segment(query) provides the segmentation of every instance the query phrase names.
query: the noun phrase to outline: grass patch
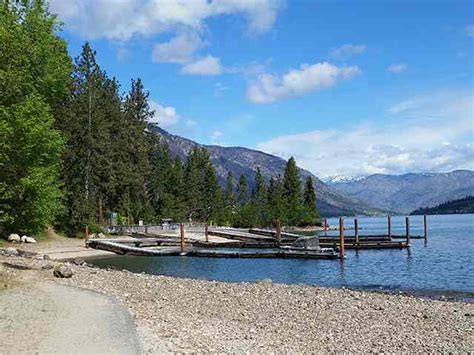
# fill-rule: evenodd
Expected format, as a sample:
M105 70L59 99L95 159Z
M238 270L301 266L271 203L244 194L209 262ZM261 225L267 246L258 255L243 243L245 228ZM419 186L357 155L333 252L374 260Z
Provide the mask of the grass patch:
M0 247L2 247L6 244L6 240L5 240L1 238L0 239Z

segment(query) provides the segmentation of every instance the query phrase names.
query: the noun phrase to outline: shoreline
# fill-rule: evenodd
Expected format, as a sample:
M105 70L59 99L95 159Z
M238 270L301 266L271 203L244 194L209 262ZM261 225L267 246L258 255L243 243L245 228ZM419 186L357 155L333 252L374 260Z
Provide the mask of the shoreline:
M62 279L53 277L51 266L57 262L22 257L0 256L0 269L5 269L16 278L21 279L22 273L33 273L33 282L51 282L98 292L113 298L128 309L134 319L145 353L167 352L256 353L282 352L311 353L317 349L321 352L365 352L369 349L376 352L392 351L399 352L470 352L474 347L474 335L472 328L474 313L474 304L466 302L424 299L412 296L313 286L277 284L267 280L251 283L237 283L212 281L156 275L138 274L127 271L109 270L81 265L67 264L74 274L72 278ZM30 268L26 270L10 268L13 263Z
M366 292L378 294L401 295L409 297L417 297L429 300L435 300L453 302L474 303L474 291L451 290L429 289L400 289L366 286L357 287L351 286L330 286L318 284L304 283L288 283L273 281L270 279L264 279L278 285L296 285L329 289L349 290L353 291ZM251 281L230 281L197 277L180 276L172 275L147 273L143 271L139 272L132 271L125 269L119 269L114 266L96 266L92 261L104 259L119 255L113 254L111 255L106 255L92 256L82 259L88 264L99 269L110 271L124 271L139 275L142 274L188 280L202 280L210 282L216 282L236 284L244 283L251 284L262 282L262 279ZM147 256L142 257L147 259Z
M429 300L407 295L390 294L302 285L275 284L268 280L252 283L231 283L132 273L128 271L111 270L68 264L74 274L70 279L60 279L53 277L51 269L42 269L54 261L0 256L1 266L4 262L26 265L34 269L26 270L8 269L11 274L19 276L27 272L34 273L34 282L51 282L98 292L113 298L126 307L133 316L145 353L167 352L256 353L283 352L297 353L326 352L365 352L369 349L376 352L391 350L397 352L470 352L474 347L474 335L472 331L474 305L470 303Z

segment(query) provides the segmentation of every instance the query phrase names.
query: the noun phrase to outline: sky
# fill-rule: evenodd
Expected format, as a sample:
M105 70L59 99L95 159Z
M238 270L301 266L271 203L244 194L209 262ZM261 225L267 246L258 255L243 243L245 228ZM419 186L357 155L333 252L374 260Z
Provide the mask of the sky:
M458 0L286 0L51 0L50 9L64 23L61 35L66 39L72 56L77 57L85 40L95 48L100 66L118 79L124 92L129 90L131 78L141 78L150 94L151 104L156 113L153 120L166 130L202 143L229 146L243 146L287 158L294 156L298 164L323 178L333 176L358 177L376 173L399 174L410 172L445 172L457 169L474 169L474 2Z

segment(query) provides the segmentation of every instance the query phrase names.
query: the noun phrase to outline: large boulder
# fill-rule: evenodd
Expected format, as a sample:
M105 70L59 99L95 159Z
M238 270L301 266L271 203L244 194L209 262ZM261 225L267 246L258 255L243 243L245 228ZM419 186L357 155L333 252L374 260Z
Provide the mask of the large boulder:
M310 250L321 250L318 237L300 237L290 246L297 248L302 248Z
M1 249L0 248L1 253L8 256L18 256L19 254L18 250L14 248L10 247L7 248Z
M21 238L18 234L12 233L14 234L10 234L7 239L10 242L15 243L19 243L21 242Z
M73 272L67 265L63 264L59 264L54 267L53 272L54 276L60 278L68 278L72 277L73 273Z
M37 242L33 237L29 237L25 236L26 237L25 240L26 243L37 243Z

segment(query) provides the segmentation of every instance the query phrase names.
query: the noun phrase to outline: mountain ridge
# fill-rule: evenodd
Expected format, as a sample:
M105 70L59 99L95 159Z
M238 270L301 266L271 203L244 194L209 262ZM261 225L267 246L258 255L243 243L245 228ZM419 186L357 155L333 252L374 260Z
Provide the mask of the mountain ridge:
M357 181L329 183L329 185L342 194L346 194L349 198L359 200L368 205L398 213L408 213L422 207L432 207L450 200L458 199L474 193L474 172L466 169L459 169L450 172L438 173L408 173L399 175L379 174L373 174Z
M152 126L152 130L157 134L162 137L169 147L170 152L173 157L178 155L180 158L185 159L191 149L195 146L200 146L205 147L208 151L216 169L220 183L224 185L228 171L232 171L236 182L241 173L246 177L250 189L253 187L255 170L259 166L264 176L267 180L271 178L276 178L283 175L286 160L268 153L249 148L236 146L232 147L226 147L215 145L209 145L201 144L190 139L175 135L168 132L157 126ZM317 196L317 206L322 216L354 215L355 214L370 214L376 212L371 207L352 200L344 196L325 184L325 183L312 173L299 167L300 175L303 180L309 175L313 178L315 188Z

